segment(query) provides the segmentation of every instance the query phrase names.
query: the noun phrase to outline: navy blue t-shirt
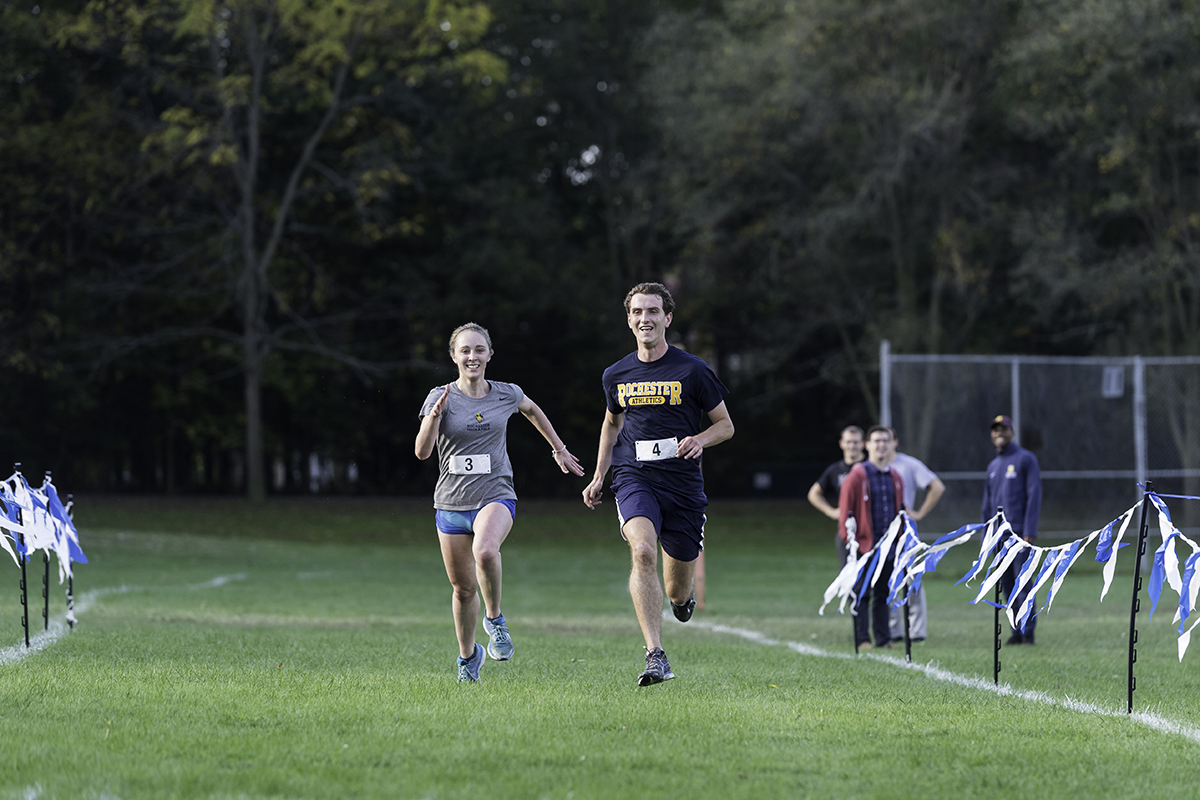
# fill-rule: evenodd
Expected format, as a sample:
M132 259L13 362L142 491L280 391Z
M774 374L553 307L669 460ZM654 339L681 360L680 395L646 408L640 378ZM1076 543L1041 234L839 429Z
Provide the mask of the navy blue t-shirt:
M617 468L633 468L649 471L647 478L685 493L703 493L699 459L670 458L656 461L638 461L636 455L636 442L674 438L678 440L697 434L712 424L707 415L723 401L729 392L704 361L671 345L664 357L651 362L641 362L634 352L607 368L602 379L608 410L614 414L625 414L624 424L613 449L612 462L615 478Z

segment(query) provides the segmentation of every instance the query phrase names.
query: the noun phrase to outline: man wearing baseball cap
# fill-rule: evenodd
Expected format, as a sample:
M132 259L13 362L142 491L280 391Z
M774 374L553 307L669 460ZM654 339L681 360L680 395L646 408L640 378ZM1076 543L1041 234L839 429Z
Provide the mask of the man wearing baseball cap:
M993 418L990 424L990 435L998 455L988 464L980 521L986 521L994 515L998 506L1002 507L1014 534L1031 543L1037 538L1037 527L1042 495L1039 464L1035 455L1014 442L1015 433L1011 418L1005 414ZM1029 555L1029 549L1023 549L1003 575L1000 583L1006 600L1010 598L1016 580ZM1034 644L1035 617L1030 617L1024 634L1015 629L1006 644ZM1028 587L1017 596L1013 609L1022 608L1028 596Z

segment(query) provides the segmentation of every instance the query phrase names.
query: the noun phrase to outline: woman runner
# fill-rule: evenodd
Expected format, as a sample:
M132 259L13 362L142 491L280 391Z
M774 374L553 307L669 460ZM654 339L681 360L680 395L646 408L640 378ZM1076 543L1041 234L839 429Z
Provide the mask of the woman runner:
M511 465L506 449L507 418L519 410L552 446L554 460L563 472L583 476L583 470L576 457L569 452L540 408L517 385L485 380L485 369L494 352L488 331L474 322L457 327L450 337L450 354L460 373L456 382L432 389L422 406L420 429L415 441L415 456L425 461L437 447L440 476L434 494L435 517L444 563L453 591L452 607L460 653L457 663L459 682L478 682L485 651L475 640L481 591L485 607L484 629L490 639L486 653L499 662L512 658L514 649L501 608L502 574L500 548L514 523L516 504Z

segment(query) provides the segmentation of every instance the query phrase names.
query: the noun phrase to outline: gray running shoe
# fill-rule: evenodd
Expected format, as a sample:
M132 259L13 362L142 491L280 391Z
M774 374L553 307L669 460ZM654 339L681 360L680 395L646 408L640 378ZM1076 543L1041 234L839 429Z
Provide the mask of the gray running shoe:
M651 650L647 650L645 671L638 676L638 686L648 686L675 678L665 654L661 648L655 648Z
M684 623L688 622L691 618L696 605L696 601L694 593L683 605L678 605L671 603L672 612L677 620Z
M511 659L514 653L514 647L503 614L493 620L489 620L485 614L483 622L484 628L489 637L487 652L495 661L505 661Z
M475 683L481 682L479 676L479 670L485 660L485 652L483 646L477 643L475 645L475 653L472 658L465 661L460 657L458 660L458 682L464 682Z

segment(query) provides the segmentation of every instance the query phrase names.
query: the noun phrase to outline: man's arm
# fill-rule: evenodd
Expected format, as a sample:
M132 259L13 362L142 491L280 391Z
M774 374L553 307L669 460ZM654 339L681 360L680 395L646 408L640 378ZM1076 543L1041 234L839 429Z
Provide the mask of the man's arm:
M946 489L945 485L939 478L934 478L932 482L926 487L926 493L920 509L910 512L909 516L915 521L919 521L930 513L940 500Z
M857 528L855 495L859 490L860 478L853 469L845 478L840 489L838 508L838 541L844 545L850 537L857 539Z
M814 483L808 492L807 498L811 505L820 510L823 514L831 519L835 520L839 520L839 510L827 502L825 498L823 490L819 481Z
M694 459L698 459L705 448L718 444L731 438L734 433L734 427L728 413L724 400L707 413L712 424L705 430L692 436L685 437L678 443L678 457Z
M1030 542L1037 538L1042 489L1040 478L1040 467L1036 458L1031 455L1026 459L1025 480L1026 503L1023 534L1024 539Z
M613 448L624 423L624 413L614 414L607 409L600 433L597 460L594 476L592 480L582 492L583 501L589 508L593 509L599 504L605 477L611 465Z

